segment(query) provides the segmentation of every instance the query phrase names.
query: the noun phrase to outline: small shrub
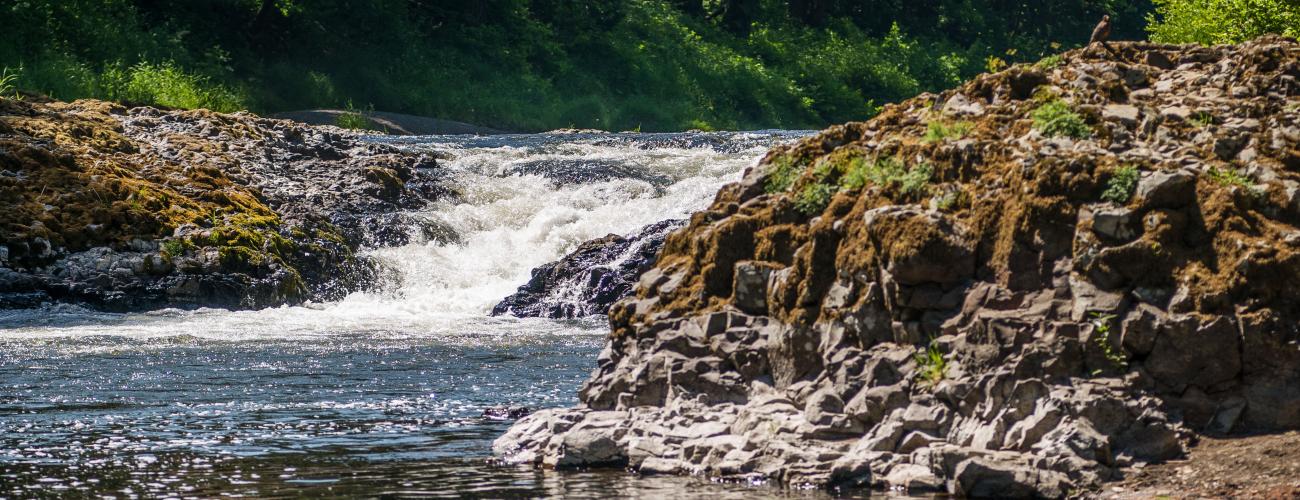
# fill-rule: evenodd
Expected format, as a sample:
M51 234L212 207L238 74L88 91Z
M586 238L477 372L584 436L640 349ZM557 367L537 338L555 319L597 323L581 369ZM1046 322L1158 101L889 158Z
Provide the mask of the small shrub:
M1101 196L1102 201L1110 201L1119 204L1124 204L1128 202L1134 192L1138 182L1140 175L1138 168L1132 165L1128 165L1117 169L1107 183L1107 187Z
M914 358L920 367L919 372L921 379L932 385L939 384L946 376L947 362L937 343L932 339L928 346L922 351L914 355Z
M914 196L924 195L928 188L934 170L927 162L909 168L896 158L886 157L869 162L860 158L850 163L845 173L841 178L840 185L842 189L850 191L860 190L868 184L872 184L886 188L897 188L903 195Z
M1092 131L1081 115L1074 111L1068 103L1058 98L1044 103L1032 112L1033 128L1048 137L1066 136L1079 139L1091 137Z
M1101 348L1106 358L1114 364L1121 367L1127 366L1127 360L1123 353L1118 351L1113 347L1110 339L1111 327L1111 322L1117 317L1112 314L1102 314L1094 312L1092 322L1095 334L1093 337L1094 342Z
M764 188L767 193L777 193L786 191L794 182L800 173L794 160L786 156L778 156L772 160L769 166L769 171L764 182Z
M19 77L19 71L5 67L0 72L0 98L8 97L12 96L17 97L15 86L16 82Z
M989 55L985 61L985 69L990 73L995 73L1003 70L1008 67L1008 63L1004 60L996 56Z
M170 260L183 255L189 245L187 241L179 238L165 239L161 244L161 252L163 257Z
M836 190L835 186L824 182L819 181L806 184L800 191L799 195L795 201L795 205L798 210L806 215L812 215L820 213L825 209Z
M926 135L922 138L924 142L938 142L950 139L961 139L971 132L974 128L974 124L969 121L959 121L951 123L936 120L928 123Z
M1064 63L1063 57L1059 54L1053 54L1043 58L1034 64L1035 67L1045 71L1053 69L1060 66Z

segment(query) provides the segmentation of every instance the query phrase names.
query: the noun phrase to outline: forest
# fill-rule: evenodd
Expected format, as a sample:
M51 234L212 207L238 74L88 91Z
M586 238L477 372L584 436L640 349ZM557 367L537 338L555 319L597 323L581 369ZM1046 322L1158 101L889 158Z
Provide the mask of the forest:
M952 86L980 72L1018 62L1029 62L1086 43L1092 28L1105 13L1114 19L1112 39L1213 43L1241 40L1267 31L1293 34L1300 21L1297 0L1002 0L867 1L831 0L484 0L469 2L410 0L19 0L0 7L0 75L6 86L65 99L92 97L136 104L266 113L311 108L373 109L452 119L514 131L539 131L565 127L655 131L697 129L811 128L870 117L881 104Z

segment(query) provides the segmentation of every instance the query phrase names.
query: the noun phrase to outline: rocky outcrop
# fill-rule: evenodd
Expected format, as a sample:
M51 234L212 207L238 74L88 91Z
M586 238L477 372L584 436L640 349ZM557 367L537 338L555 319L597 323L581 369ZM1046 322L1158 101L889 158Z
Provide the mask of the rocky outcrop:
M633 295L610 309L611 334L576 408L540 411L518 422L494 447L510 461L555 467L620 465L641 473L682 473L800 485L866 486L982 497L1062 497L1119 477L1126 466L1178 456L1194 432L1300 428L1300 299L1288 289L1300 272L1300 43L1272 36L1237 46L1204 47L1112 42L1066 53L1060 66L1023 65L979 77L960 88L888 106L872 121L837 126L789 147L778 148L668 239L655 267L642 275Z
M29 96L26 100L0 99L0 198L6 208L0 215L0 307L26 307L49 301L79 302L110 310L135 310L168 306L251 308L337 297L372 280L375 266L355 253L360 246L402 242L410 225L399 212L448 194L439 181L434 160L364 141L340 129L311 127L249 115L123 107L98 101L52 102Z
M644 227L632 236L625 237L613 234L586 242L560 260L533 269L530 281L494 307L492 316L513 315L519 317L571 318L606 314L614 303L628 296L641 274L653 266L659 251L669 233L685 224L685 220L666 220Z

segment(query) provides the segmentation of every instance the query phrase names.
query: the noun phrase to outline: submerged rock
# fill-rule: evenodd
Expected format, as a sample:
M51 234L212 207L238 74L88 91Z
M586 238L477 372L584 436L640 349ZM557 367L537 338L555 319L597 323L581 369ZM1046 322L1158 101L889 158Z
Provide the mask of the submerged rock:
M643 272L652 267L667 235L685 224L684 220L667 220L644 227L632 236L626 237L613 234L583 243L575 250L558 261L547 264L532 270L532 278L514 294L504 299L493 308L492 316L507 315L522 317L569 318L606 314L612 304L628 295Z
M250 115L124 107L92 100L70 103L0 98L0 197L6 204L0 223L0 307L28 307L43 301L78 302L108 310L134 310L163 307L198 307L255 308L338 297L375 279L375 264L355 253L360 246L402 243L408 225L398 213L446 195L434 159L359 140L358 136L330 127L317 128Z
M1113 42L1063 54L1065 64L1049 71L1023 65L978 78L958 89L889 106L869 122L845 124L771 153L739 183L723 187L712 206L667 238L657 263L609 313L612 332L576 408L542 410L520 421L494 445L510 461L553 467L621 466L648 473L696 473L729 480L771 480L790 485L861 486L984 497L1063 497L1120 477L1127 466L1178 457L1195 431L1300 429L1300 299L1291 289L1300 276L1300 229L1294 206L1300 135L1290 131L1300 119L1300 43L1268 36L1239 46L1205 47ZM1066 136L1034 121L1035 111L1057 98L1080 126ZM935 121L968 120L957 136L922 141ZM1131 164L1142 172L1135 183L1116 185L1116 170ZM1230 136L1247 156L1227 155L1218 137ZM1102 200L1106 191L1134 194L1125 204ZM778 192L771 175L789 176L796 178Z

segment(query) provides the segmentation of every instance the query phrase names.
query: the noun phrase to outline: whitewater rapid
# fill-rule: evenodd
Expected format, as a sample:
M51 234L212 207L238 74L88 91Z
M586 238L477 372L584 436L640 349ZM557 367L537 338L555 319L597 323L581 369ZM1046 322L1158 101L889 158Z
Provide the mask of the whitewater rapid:
M377 137L372 139L440 157L439 168L457 194L412 214L437 231L413 227L410 245L364 250L387 268L391 283L375 290L354 293L338 301L252 311L201 310L168 310L131 314L98 313L68 304L21 311L0 311L0 338L25 339L87 335L158 337L182 335L225 340L310 337L345 333L400 337L590 333L603 327L602 319L566 321L488 317L491 307L529 279L531 269L561 257L583 242L613 233L627 235L646 225L666 219L685 217L707 205L721 186L736 179L775 143L795 139L803 132L643 134L578 133L480 137L464 136L435 136L411 138Z

